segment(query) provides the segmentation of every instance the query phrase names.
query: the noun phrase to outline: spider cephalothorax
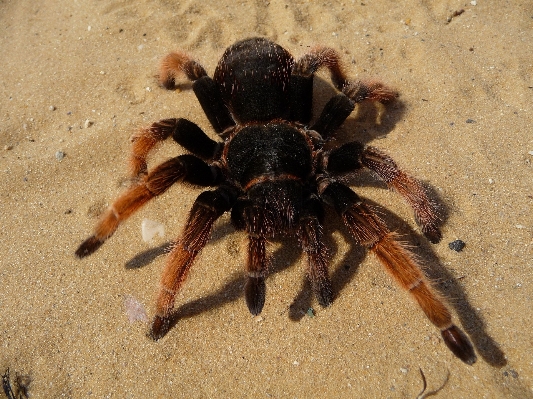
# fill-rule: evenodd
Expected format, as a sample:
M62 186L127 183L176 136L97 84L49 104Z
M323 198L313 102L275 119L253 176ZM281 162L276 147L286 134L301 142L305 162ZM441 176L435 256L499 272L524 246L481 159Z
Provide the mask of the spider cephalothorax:
M165 266L150 335L156 340L166 333L170 325L175 296L182 285L195 258L207 242L214 222L225 212L231 211L231 219L235 227L248 234L248 254L246 269L245 299L251 314L259 314L264 306L267 260L266 241L278 233L292 233L297 235L308 260L308 276L317 299L321 306L329 306L334 298L327 268L327 250L322 239L323 204L336 210L356 242L370 249L399 283L411 293L431 322L441 330L444 341L454 354L469 365L477 360L471 344L464 333L452 323L450 312L424 275L416 258L376 214L342 181L346 175L367 167L408 201L424 234L432 242L440 241L439 220L435 203L429 199L423 186L398 168L393 160L378 149L353 141L327 151L322 147L361 101L391 102L397 94L377 81L352 81L345 76L336 50L318 46L296 61L284 48L266 39L252 38L235 43L226 50L216 68L213 79L209 77L201 65L183 53L171 53L162 60L160 76L161 85L169 89L174 88L176 78L183 75L193 82L193 89L213 128L223 141L212 140L195 124L185 119L167 119L154 123L134 136L131 160L132 175L137 178L137 183L125 191L105 212L91 237L81 244L75 254L81 258L94 252L114 233L118 225L153 197L161 194L178 181L215 189L202 192L195 201L181 236L172 246ZM312 105L314 73L324 67L330 71L332 80L339 93L328 102L314 123L310 126ZM146 158L155 145L170 136L190 153L173 158L148 171Z

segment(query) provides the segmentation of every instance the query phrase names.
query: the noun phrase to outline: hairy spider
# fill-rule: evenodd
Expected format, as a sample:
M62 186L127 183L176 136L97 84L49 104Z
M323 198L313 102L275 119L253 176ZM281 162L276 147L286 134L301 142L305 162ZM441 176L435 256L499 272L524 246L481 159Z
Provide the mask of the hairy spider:
M170 329L175 295L180 290L197 255L206 244L214 223L224 212L231 211L231 220L235 227L248 234L248 253L246 267L245 299L250 312L256 316L262 311L265 300L265 279L267 272L267 240L279 233L295 233L308 260L307 274L318 302L323 306L331 305L334 295L328 274L327 251L322 238L323 204L334 208L357 243L369 248L398 282L411 293L431 322L440 329L445 343L453 353L466 363L473 364L476 358L472 345L466 335L452 323L450 312L422 271L416 257L359 196L340 180L348 174L366 167L406 199L412 208L425 236L434 244L441 239L437 206L428 196L422 184L399 169L391 158L376 148L352 141L327 151L322 147L361 101L389 102L398 94L378 81L349 80L344 72L337 51L326 47L316 47L296 61L284 48L264 38L252 38L237 42L226 49L211 79L200 64L182 52L170 53L161 62L160 81L166 89L173 89L177 78L184 75L193 83L192 87L213 128L223 141L213 141L194 123L182 118L161 120L142 130L133 137L131 168L137 183L125 191L104 213L93 234L75 251L79 259L92 254L115 232L119 225L153 197L160 195L178 181L215 189L202 192L194 202L181 236L172 246L162 276L155 316L151 325L150 336L157 340ZM328 101L315 123L310 126L313 94L313 76L323 66L330 71L332 82L340 92ZM147 156L157 143L170 137L191 153L173 158L147 171Z

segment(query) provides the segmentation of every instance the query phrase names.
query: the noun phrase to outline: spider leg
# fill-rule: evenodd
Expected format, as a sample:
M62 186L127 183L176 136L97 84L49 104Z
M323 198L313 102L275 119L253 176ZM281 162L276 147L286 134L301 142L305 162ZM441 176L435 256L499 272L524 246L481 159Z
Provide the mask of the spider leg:
M298 234L303 251L307 254L308 264L308 276L316 298L321 306L326 307L332 303L333 299L333 291L328 272L328 268L327 257L328 251L322 240L322 229L323 209L319 198L313 195L304 202L303 210L299 220L299 227Z
M299 60L293 67L290 80L290 119L293 121L297 121L303 124L308 125L311 119L312 115L313 85L313 80L314 74L306 71L299 70L298 66L301 61Z
M171 314L174 304L175 296L182 286L196 257L206 244L209 238L214 222L225 212L231 208L237 197L237 190L229 186L222 186L213 191L205 191L198 196L193 205L181 236L173 246L167 259L161 278L161 284L156 305L156 313L149 335L156 341L167 333L171 323Z
M265 279L268 268L268 260L266 252L266 245L267 237L273 237L275 228L275 222L272 214L263 206L256 204L250 199L241 199L237 201L236 206L232 212L232 220L237 228L246 230L248 234L248 253L246 265L246 269L247 275L244 289L246 304L251 314L258 315L262 310L265 302L266 290Z
M217 184L221 177L220 171L216 168L207 164L193 155L182 155L171 159L154 168L140 183L126 190L108 209L101 218L94 231L93 235L83 242L75 253L77 257L82 258L92 254L115 232L120 223L124 221L151 199L162 194L175 183L181 180L201 186L208 186Z
M361 80L351 81L346 75L339 55L337 51L331 48L319 46L313 49L307 54L300 58L293 67L293 73L299 75L308 76L313 74L323 67L327 67L330 72L332 81L336 88L357 103L367 100L372 101L387 102L392 100L397 97L397 93L383 84L376 80Z
M158 121L154 123L150 126L141 130L131 138L132 144L132 152L130 160L130 168L133 176L138 176L147 173L147 158L150 151L160 142L171 136L181 146L193 154L205 160L212 160L218 157L222 150L223 144L215 141L210 138L194 123L182 118L172 118Z
M335 207L336 211L340 214L345 224L356 241L366 246L374 253L384 266L403 288L409 291L432 323L440 329L444 341L450 350L464 362L471 365L477 360L471 343L464 333L454 325L449 311L441 298L435 291L422 272L421 267L414 254L403 244L397 239L397 235L389 231L383 221L369 208L360 199L352 190L340 183L334 182L328 182L326 186L321 186L321 197L327 203Z
M246 266L247 276L244 289L246 304L251 314L256 315L260 314L265 303L266 291L265 279L267 271L268 262L266 254L266 240L264 236L255 236L249 235L248 254Z
M184 74L189 80L193 82L193 89L208 119L216 132L221 133L235 124L228 109L223 102L221 94L214 80L208 76L204 68L198 62L181 52L175 52L169 54L163 58L160 67L160 82L166 89L174 89L176 86L176 78Z
M413 209L417 223L421 226L423 234L433 243L438 243L442 237L439 229L440 219L437 203L428 197L426 189L419 181L402 171L390 157L375 147L365 146L358 142L349 142L332 151L324 157L323 163L327 172L334 176L349 173L361 168L365 167L373 171L392 189L401 195Z
M306 123L311 119L312 91L312 79L314 74L324 66L330 71L332 81L336 88L343 93L330 99L316 122L310 129L318 132L325 138L329 136L340 126L353 110L356 104L363 101L378 101L384 103L388 102L397 97L397 93L377 80L360 80L352 81L347 78L338 53L334 49L326 47L316 47L296 61L292 69L291 82L291 88L295 93L291 95L291 115L293 119Z
M355 108L355 102L342 93L340 93L330 99L326 104L319 117L309 129L317 132L325 139L331 137L334 133L344 122Z

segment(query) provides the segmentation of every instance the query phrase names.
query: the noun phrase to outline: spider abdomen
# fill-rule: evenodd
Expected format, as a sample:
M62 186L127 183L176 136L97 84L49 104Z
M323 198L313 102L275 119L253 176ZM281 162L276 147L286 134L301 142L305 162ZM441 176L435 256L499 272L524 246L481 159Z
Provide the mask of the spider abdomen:
M294 60L289 52L277 44L262 38L253 38L239 41L228 48L224 53L214 73L214 79L219 88L225 103L238 123L242 124L253 121L267 121L279 118L287 118L289 114L290 82L291 72Z

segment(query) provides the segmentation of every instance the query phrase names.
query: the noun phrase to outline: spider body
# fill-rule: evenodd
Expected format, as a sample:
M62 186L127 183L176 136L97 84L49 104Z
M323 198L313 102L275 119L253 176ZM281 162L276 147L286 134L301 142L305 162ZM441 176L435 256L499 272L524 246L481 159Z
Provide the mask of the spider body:
M440 297L423 274L416 258L376 214L343 181L346 175L367 167L407 200L427 238L434 243L440 241L439 220L436 206L420 183L399 169L393 160L378 149L353 141L325 151L324 146L360 101L392 102L397 93L376 81L351 81L345 74L336 51L326 47L316 47L297 61L282 47L266 39L252 38L235 43L225 51L211 79L201 65L183 53L171 53L162 60L160 75L161 84L171 90L175 85L175 79L184 74L193 84L193 89L213 128L223 141L212 140L196 124L184 119L167 119L156 122L133 137L131 168L137 183L123 193L103 215L92 236L82 243L75 254L81 258L92 254L114 233L120 224L152 198L162 194L173 184L180 181L215 189L202 192L194 203L182 233L171 248L163 274L150 336L155 339L162 337L170 328L175 295L182 286L196 257L208 240L214 222L225 212L231 212L231 221L237 229L245 231L248 237L248 252L246 267L245 299L251 314L259 314L265 304L267 264L267 241L278 233L296 234L308 263L307 274L318 302L323 306L332 304L333 292L328 274L327 251L322 238L324 204L335 209L356 242L367 247L402 286L411 293L431 322L440 329L445 343L455 355L468 364L475 363L476 357L469 339L452 321L450 313ZM330 99L314 123L310 126L313 94L313 76L321 68L327 68L339 93ZM156 144L170 137L191 153L175 157L148 171L147 157Z

